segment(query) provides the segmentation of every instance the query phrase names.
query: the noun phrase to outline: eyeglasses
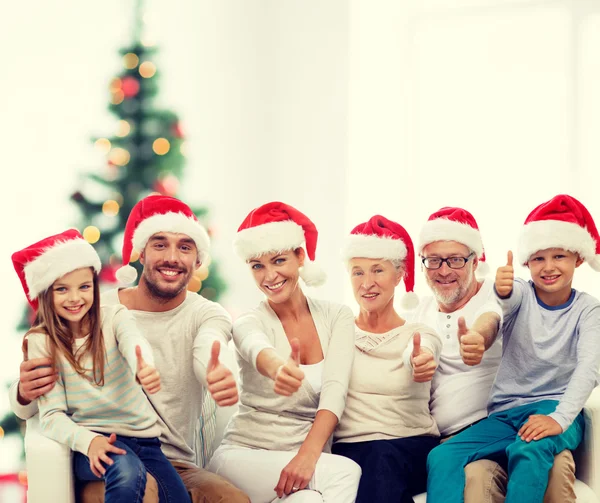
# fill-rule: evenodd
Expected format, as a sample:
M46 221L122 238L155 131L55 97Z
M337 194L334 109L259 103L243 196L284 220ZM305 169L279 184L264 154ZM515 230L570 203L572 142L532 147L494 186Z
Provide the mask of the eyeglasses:
M442 267L443 263L447 264L449 268L454 269L461 269L465 266L469 259L473 257L475 253L471 253L466 257L459 257L461 256L445 258L435 257L422 257L422 263L426 268L430 270L434 270L438 269Z

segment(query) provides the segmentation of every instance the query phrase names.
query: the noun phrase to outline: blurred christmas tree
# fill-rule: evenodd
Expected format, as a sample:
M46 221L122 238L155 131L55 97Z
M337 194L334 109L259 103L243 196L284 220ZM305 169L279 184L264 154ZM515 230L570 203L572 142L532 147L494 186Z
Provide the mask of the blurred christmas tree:
M114 136L93 138L95 146L106 155L106 165L97 173L85 173L82 185L71 197L80 210L81 218L78 226L86 240L93 244L103 263L100 279L104 287L116 286L115 272L119 268L123 233L128 216L133 206L142 198L154 192L176 197L185 165L185 138L178 117L174 112L157 108L154 103L158 88L159 73L155 59L156 49L143 38L143 1L137 0L134 27L133 44L120 50L123 69L109 84L109 110L116 118ZM204 263L194 274L187 288L211 300L216 300L226 287L218 271L216 263ZM15 432L19 426L11 412L0 423L6 434ZM27 309L18 328L25 332L32 324L34 313ZM191 208L202 222L207 216L207 208ZM135 253L131 263L140 273L142 268Z

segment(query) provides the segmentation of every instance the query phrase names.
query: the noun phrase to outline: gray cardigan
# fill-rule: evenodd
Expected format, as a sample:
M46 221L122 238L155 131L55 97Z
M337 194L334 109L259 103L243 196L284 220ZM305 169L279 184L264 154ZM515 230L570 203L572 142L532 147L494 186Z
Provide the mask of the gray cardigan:
M340 419L343 413L354 356L354 318L350 308L338 304L306 298L319 336L325 360L321 394L317 395L306 380L294 395L287 397L276 394L273 389L273 381L259 373L256 367L256 360L259 353L266 348L274 349L283 359L287 359L292 351L280 320L265 300L257 308L243 315L234 323L233 337L237 350L240 369L240 386L241 390L239 408L228 424L224 436L223 444L270 450L299 450L311 427L318 410L329 410Z

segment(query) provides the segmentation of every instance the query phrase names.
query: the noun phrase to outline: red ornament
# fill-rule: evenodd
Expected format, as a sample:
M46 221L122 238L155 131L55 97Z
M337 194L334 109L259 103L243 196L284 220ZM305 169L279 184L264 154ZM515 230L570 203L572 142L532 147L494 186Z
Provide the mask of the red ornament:
M122 78L121 89L126 99L131 98L137 95L140 89L140 85L139 81L135 78L130 76L126 76L128 77Z
M182 129L181 124L179 121L175 122L174 122L171 128L171 131L174 137L181 139L183 139L184 135Z
M173 175L169 175L157 180L153 185L153 189L157 192L163 195L171 196L172 197L176 194L179 187L179 180Z
M110 265L104 265L99 273L98 277L101 283L105 283L114 284L118 282L116 275L117 267Z

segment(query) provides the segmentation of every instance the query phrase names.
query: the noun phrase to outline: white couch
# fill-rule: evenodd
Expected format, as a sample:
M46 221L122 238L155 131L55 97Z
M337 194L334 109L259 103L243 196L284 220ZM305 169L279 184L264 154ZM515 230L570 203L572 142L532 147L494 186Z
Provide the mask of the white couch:
M38 418L36 416L27 421L25 444L29 485L28 490L28 503L44 503L49 502L74 503L73 477L71 467L71 453L69 449L43 436L39 430ZM600 503L600 386L592 394L585 408L586 431L584 441L575 454L577 469L576 493L578 502L587 503ZM224 428L235 407L224 408L217 411L217 428L215 444L220 442ZM425 503L427 497L423 494L415 498L416 503Z

